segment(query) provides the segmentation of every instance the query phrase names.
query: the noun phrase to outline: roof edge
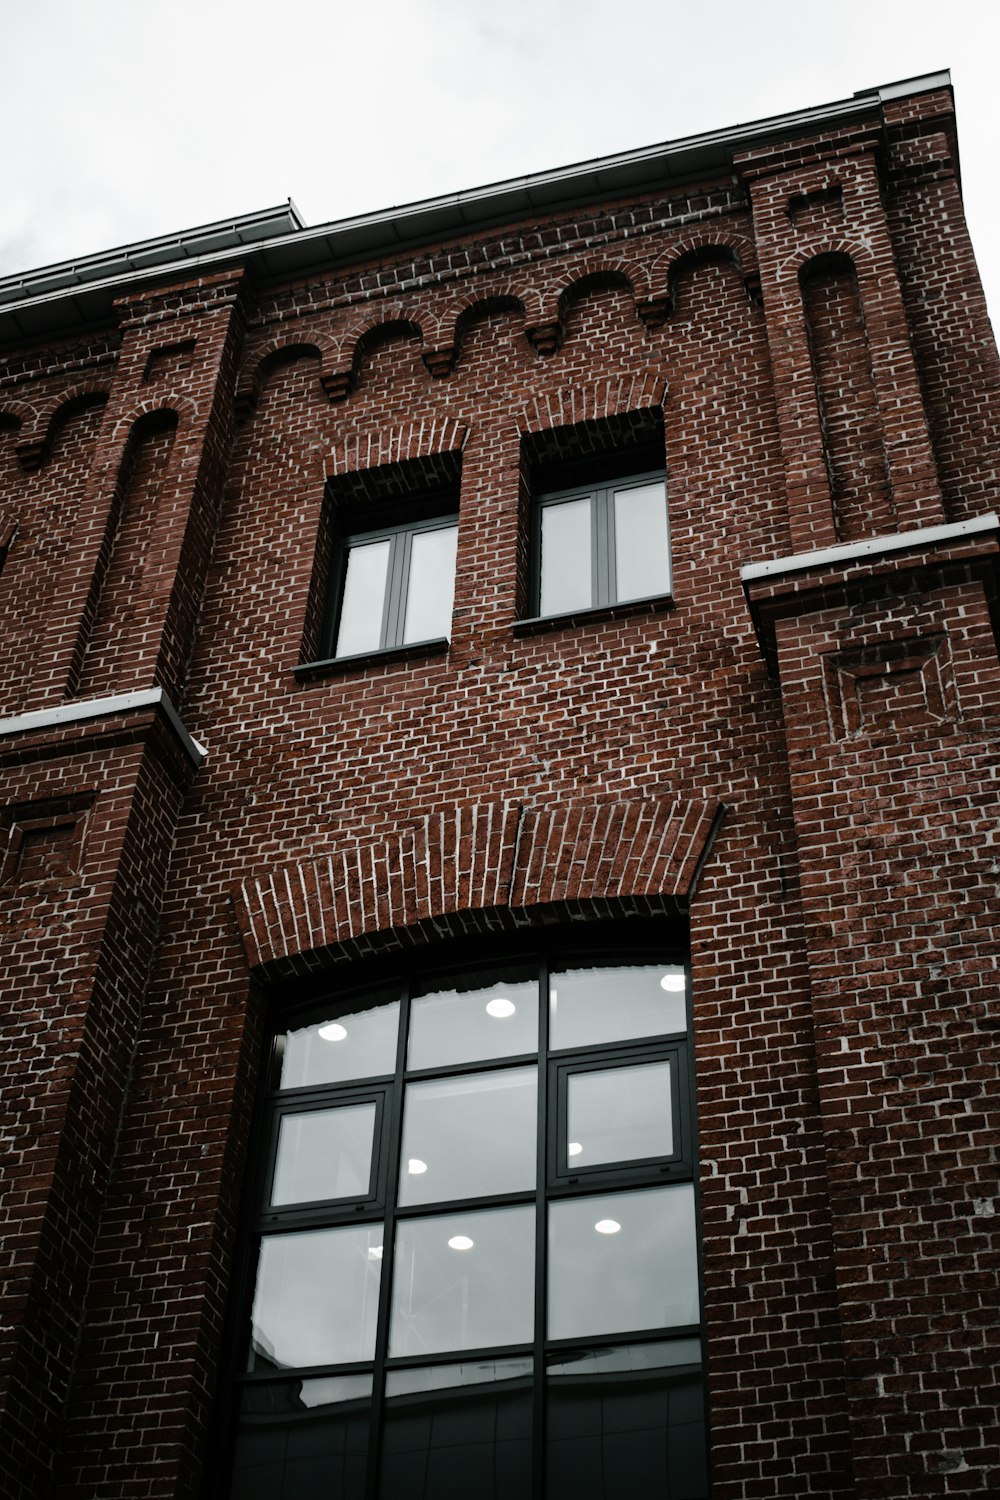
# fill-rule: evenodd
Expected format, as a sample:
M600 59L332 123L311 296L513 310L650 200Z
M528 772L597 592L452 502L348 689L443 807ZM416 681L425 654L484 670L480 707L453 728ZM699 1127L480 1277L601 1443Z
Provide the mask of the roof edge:
M323 266L397 252L406 246L466 233L527 214L566 209L579 202L634 192L726 168L738 150L784 135L802 133L877 109L890 100L951 87L950 71L945 70L856 92L850 98L477 187L308 228L290 198L284 205L0 279L0 336L19 338L56 334L91 323L110 313L112 300L126 287L247 260L267 277L306 274Z

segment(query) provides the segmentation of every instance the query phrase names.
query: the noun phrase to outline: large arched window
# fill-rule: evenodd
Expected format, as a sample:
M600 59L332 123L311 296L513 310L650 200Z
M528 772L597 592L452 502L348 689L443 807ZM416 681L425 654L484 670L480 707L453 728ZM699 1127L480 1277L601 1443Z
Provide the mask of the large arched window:
M665 961L514 962L353 993L294 1021L274 1037L241 1334L231 1500L551 1500L657 1496L667 1500L699 1500L707 1494L686 970L669 954Z

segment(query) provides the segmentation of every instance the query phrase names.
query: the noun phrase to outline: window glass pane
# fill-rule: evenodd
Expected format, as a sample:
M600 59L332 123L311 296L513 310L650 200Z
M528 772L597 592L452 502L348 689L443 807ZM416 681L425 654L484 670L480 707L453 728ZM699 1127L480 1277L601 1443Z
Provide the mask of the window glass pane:
M673 1152L673 1125L671 1101L671 1066L666 1061L571 1074L567 1080L567 1158L562 1169L580 1168L603 1163L623 1163L630 1160L669 1155Z
M544 616L564 613L592 606L592 573L591 498L586 497L576 500L545 505L541 508L540 602L539 613Z
M390 1357L525 1343L532 1339L534 1288L534 1209L526 1206L402 1220L398 1223L389 1344Z
M549 1205L548 1334L550 1338L565 1338L698 1323L699 1307L693 1189L689 1183L660 1189L604 1194L555 1202Z
M349 1014L335 1015L323 1022L288 1032L283 1040L279 1088L288 1089L394 1074L399 1020L399 1002L376 997L370 1007Z
M252 1315L251 1369L285 1368L368 1360L374 1356L383 1234L382 1226L369 1224L262 1237Z
M370 1187L376 1108L373 1102L321 1110L284 1114L280 1120L275 1169L270 1201L273 1206L333 1199L368 1197Z
M501 977L493 984L461 985L421 996L412 1000L407 1064L410 1069L437 1067L537 1052L538 1040L538 978L523 979L514 971L507 971L508 977Z
M335 656L340 657L378 649L381 643L381 631L391 541L387 539L352 546L348 549Z
M391 1371L387 1374L379 1494L383 1500L468 1500L523 1500L531 1491L532 1360L509 1359Z
M614 496L616 598L620 601L670 593L670 574L665 483L659 482L614 491Z
M550 980L550 1045L554 1048L580 1047L661 1034L683 1032L686 1026L685 979L683 968L674 964L654 966L606 968L580 968L552 973Z
M402 640L406 643L450 637L453 602L457 538L457 525L416 532L412 535L403 633Z
M400 1168L399 1201L405 1205L518 1191L533 1187L536 1174L537 1130L537 1069L533 1067L497 1071L408 1085L405 1093L403 1143Z
M293 1494L297 1500L364 1500L372 1378L369 1374L249 1384L242 1391L231 1500L285 1500Z
M682 1500L703 1500L708 1494L704 1407L698 1340L683 1340L581 1352L555 1359L548 1364L546 1411L546 1493L581 1500L635 1500L636 1495L661 1495Z

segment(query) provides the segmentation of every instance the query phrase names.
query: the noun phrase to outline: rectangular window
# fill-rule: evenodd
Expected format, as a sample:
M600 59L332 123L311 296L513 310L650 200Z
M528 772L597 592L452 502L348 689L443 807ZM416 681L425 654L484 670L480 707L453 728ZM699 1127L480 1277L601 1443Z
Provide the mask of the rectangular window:
M254 1223L248 1248L229 1500L285 1500L290 1494L357 1500L433 1500L472 1493L504 1500L609 1500L610 1495L659 1494L701 1500L708 1494L701 1366L699 1248L691 1120L686 969L671 959L628 964L525 961L338 1000L275 1037Z
M447 516L345 537L337 550L330 603L325 654L339 659L450 637L457 540L457 519Z
M539 617L557 616L637 600L666 597L672 592L665 476L660 471L544 494L537 498L535 547L536 577L534 605Z

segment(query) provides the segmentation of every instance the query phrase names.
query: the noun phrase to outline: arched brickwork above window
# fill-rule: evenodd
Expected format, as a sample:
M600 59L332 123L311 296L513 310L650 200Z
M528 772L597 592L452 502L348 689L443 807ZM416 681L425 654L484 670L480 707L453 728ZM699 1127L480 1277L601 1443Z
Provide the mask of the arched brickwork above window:
M284 973L308 973L325 963L409 946L435 932L438 936L520 926L545 915L568 915L607 904L639 912L675 911L690 898L724 809L718 801L646 798L625 801L575 802L540 809L509 802L483 802L428 816L386 838L282 866L244 882L232 896L249 966Z
M529 434L622 416L628 413L662 406L668 385L660 372L650 370L632 375L610 376L587 385L566 388L536 397L522 409L517 421L518 431Z

